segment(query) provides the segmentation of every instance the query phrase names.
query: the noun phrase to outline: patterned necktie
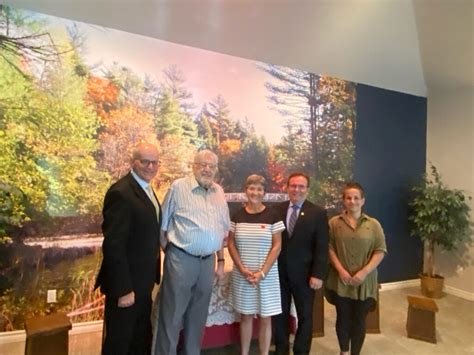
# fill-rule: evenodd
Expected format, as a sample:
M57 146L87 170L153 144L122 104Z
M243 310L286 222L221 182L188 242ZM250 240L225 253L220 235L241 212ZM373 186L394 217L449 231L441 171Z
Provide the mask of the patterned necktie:
M288 226L288 234L291 238L298 216L298 212L299 206L295 205L292 206L293 210L290 216Z

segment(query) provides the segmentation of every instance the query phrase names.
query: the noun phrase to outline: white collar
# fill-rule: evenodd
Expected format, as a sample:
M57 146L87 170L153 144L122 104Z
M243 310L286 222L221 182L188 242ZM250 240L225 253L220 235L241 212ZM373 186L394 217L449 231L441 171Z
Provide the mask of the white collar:
M150 183L146 181L141 178L132 170L131 169L131 174L136 181L140 186L142 189L147 190L150 185Z

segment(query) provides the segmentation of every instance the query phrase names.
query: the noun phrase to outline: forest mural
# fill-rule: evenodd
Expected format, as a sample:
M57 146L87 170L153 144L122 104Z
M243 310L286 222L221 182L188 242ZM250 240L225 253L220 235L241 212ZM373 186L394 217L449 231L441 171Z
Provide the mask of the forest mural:
M192 157L197 150L207 148L219 155L218 181L227 193L241 192L244 179L253 172L265 176L270 182L270 192L284 193L287 174L296 170L306 172L312 179L310 198L332 210L336 209L341 184L352 178L354 162L354 133L356 129L356 83L295 69L223 55L113 30L24 11L0 5L0 331L21 329L26 318L59 310L67 312L74 322L102 319L102 301L100 293L92 289L100 260L102 199L109 185L128 172L131 147L143 139L159 146L161 165L159 173L153 184L161 200L172 181L190 173ZM46 304L47 289L58 289L58 303Z

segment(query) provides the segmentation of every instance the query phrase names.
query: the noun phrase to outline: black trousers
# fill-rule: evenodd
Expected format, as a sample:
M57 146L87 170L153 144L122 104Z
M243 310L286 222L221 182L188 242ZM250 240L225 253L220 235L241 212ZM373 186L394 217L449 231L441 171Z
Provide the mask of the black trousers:
M336 319L336 332L341 352L342 351L351 351L351 355L359 355L364 342L366 331L366 318L369 311L375 304L375 299L369 299L362 301L343 297L333 294L334 303L336 307L337 318Z
M312 319L314 294L314 290L309 287L309 279L304 276L290 279L285 273L280 271L280 285L281 291L282 313L273 317L274 325L274 337L276 349L276 354L289 354L289 339L290 331L289 322L291 302L291 297L293 296L298 319L298 326L293 346L293 350L294 354L309 354L312 340L312 330L313 326Z
M143 296L135 298L135 304L129 307L123 308L118 307L116 298L106 297L104 319L105 325L104 329L105 333L105 338L102 349L102 355L137 355L150 354L151 350L152 333L150 315L151 317L151 304L152 306L151 296Z

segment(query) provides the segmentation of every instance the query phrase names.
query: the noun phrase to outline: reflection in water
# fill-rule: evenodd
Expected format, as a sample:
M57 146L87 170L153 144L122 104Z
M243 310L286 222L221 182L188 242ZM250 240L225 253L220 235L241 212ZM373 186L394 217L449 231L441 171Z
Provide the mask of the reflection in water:
M23 329L24 320L34 316L47 314L57 311L69 313L81 309L80 313L71 320L75 322L102 319L101 298L99 291L93 291L95 279L101 260L100 248L102 241L102 235L78 235L73 236L42 238L26 240L24 244L12 244L0 247L1 268L0 283L0 331ZM57 289L57 303L53 304L46 303L47 289ZM88 304L92 304L90 313L87 308Z

